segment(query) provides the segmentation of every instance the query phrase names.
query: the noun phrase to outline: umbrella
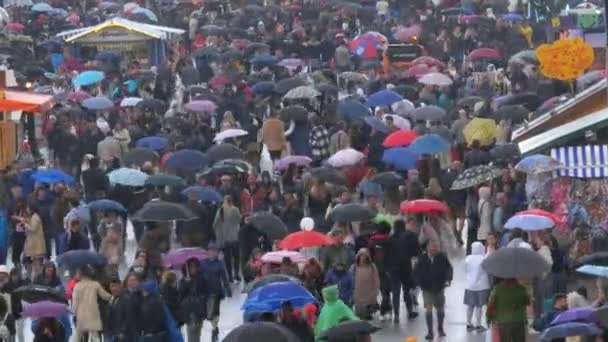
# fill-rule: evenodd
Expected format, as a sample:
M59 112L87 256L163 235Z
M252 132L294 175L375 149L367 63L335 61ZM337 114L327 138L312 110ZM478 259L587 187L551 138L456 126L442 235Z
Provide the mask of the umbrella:
M568 95L563 95L561 96L554 96L544 101L541 106L536 109L536 114L542 114L549 111L553 109L570 98L569 97Z
M40 3L35 4L31 7L31 11L36 12L51 12L55 9L50 5L46 3L42 2Z
M485 99L479 96L469 96L461 99L457 101L457 106L460 107L473 107L476 103L485 101L483 100Z
M341 79L354 82L358 82L363 83L368 81L368 77L364 74L358 72L354 72L348 71L347 72L343 72L338 75L338 78Z
M338 170L332 168L324 167L319 167L311 169L311 175L316 178L320 181L334 184L343 185L349 184L347 180Z
M608 266L608 252L598 252L590 254L589 254L579 258L576 263L580 265L590 264L595 265Z
M143 100L144 99L142 99L138 97L126 97L120 102L120 106L123 107L133 107Z
M529 64L537 64L539 63L538 58L535 51L533 50L525 50L519 52L515 54L510 57L508 62L510 63Z
M200 32L204 35L211 36L218 36L223 35L226 31L226 27L219 26L215 25L205 25L200 28Z
M337 325L322 332L319 338L322 341L327 341L331 342L336 341L345 341L356 340L362 335L369 335L381 329L367 321L363 320L352 320L350 321L344 321Z
M411 125L410 120L398 115L394 114L384 114L382 118L386 123L389 119L389 117L392 119L394 126L402 130L409 130L411 129Z
M104 79L105 77L104 73L100 71L84 71L76 76L72 81L74 87L78 87L92 85L97 83Z
M150 136L148 137L140 138L140 139L136 141L136 147L145 148L156 150L158 151L163 150L168 146L169 142L167 138L156 136Z
M345 100L338 103L337 108L337 114L347 119L351 119L352 120L357 119L361 119L370 115L371 113L369 108L365 105L358 101L349 99L350 100Z
M101 200L96 200L88 203L87 205L90 209L103 210L110 210L122 212L127 212L127 209L120 203L116 201L107 199L99 199Z
M13 22L5 25L4 28L9 31L18 32L22 31L26 28L25 27L23 24L15 22Z
M404 180L404 179L401 175L396 172L392 171L388 171L386 172L382 172L375 175L370 179L370 181L384 186L387 187L403 184Z
M39 285L27 285L16 288L13 294L18 295L20 300L30 303L33 303L43 301L50 301L62 303L67 303L64 292L47 286Z
M202 186L190 186L182 191L182 195L183 194L187 196L193 195L199 200L205 202L217 203L222 202L223 198L220 193L219 193L210 187Z
M338 168L348 166L352 166L358 163L366 157L363 153L351 148L346 148L348 149L341 150L332 155L327 161L329 165Z
M417 82L428 85L443 86L448 86L452 84L453 83L452 79L448 76L444 74L437 72L431 72L425 74L417 80L419 81Z
M386 134L390 131L389 129L383 121L383 120L375 116L368 116L364 117L364 122L369 125L369 126L375 130Z
M188 172L195 172L201 170L207 163L207 157L201 152L196 150L188 149L183 149L171 153L164 163L164 167L168 169L183 171Z
M294 307L301 307L307 304L316 303L317 301L308 290L299 284L289 281L284 282L277 282L268 284L260 287L250 292L246 300L242 305L242 309L249 312L273 312L278 311L283 303L289 301Z
M396 147L385 150L383 154L382 161L384 163L395 168L396 170L403 171L411 170L416 168L416 162L418 158L418 155L408 148L402 147Z
M577 272L584 274L595 276L597 277L608 278L608 266L590 265L584 265L576 269Z
M418 136L417 132L410 130L401 130L393 133L387 136L383 142L383 146L388 148L389 147L406 146L412 143Z
M148 202L139 210L133 215L133 220L138 221L175 221L180 220L187 221L197 219L197 216L189 209L183 205L159 200L153 200Z
M518 145L514 143L509 143L505 144L499 144L494 147L490 150L490 154L494 159L501 160L507 160L519 156L520 153Z
M229 159L244 159L244 155L242 151L236 146L232 144L226 143L215 145L211 147L207 150L207 157L210 163L215 163L222 160Z
M397 93L391 90L382 90L372 94L368 97L367 102L370 107L389 106L404 99Z
M145 112L152 112L159 113L164 112L167 108L165 101L159 99L155 99L149 98L151 99L143 99L145 100L139 102L136 106L139 109Z
M377 214L367 207L357 203L350 203L337 206L329 213L329 218L334 222L349 222L368 221L374 218L374 216Z
M287 68L293 69L304 66L305 64L303 60L298 58L286 58L277 63L277 65Z
M275 93L275 83L271 81L260 81L262 82L258 82L254 85L251 88L252 93L258 95L271 95L274 91Z
M81 103L85 100L91 98L92 96L86 92L79 90L81 91L75 91L71 92L67 95L66 100L75 103Z
M426 64L415 64L403 72L402 75L403 78L420 78L427 74L432 73L437 73L438 71L437 67L432 67Z
M503 106L497 109L495 116L500 119L510 120L515 123L520 123L524 121L528 116L530 112L527 108L521 105L506 105L508 106Z
M551 219L544 216L532 215L526 214L520 215L522 214L513 216L505 223L504 228L507 229L512 229L519 228L526 231L533 231L544 230L552 228L555 224Z
M487 59L500 59L500 55L499 53L496 49L488 48L479 48L470 52L468 56L466 57L470 60L473 61L486 58Z
M111 100L104 96L97 96L99 97L94 97L88 98L82 101L82 105L86 108L92 110L106 110L111 108L115 105L114 104Z
M171 186L181 186L185 184L185 181L180 177L173 175L159 173L148 177L145 182L145 185L158 187Z
M468 9L461 7L451 7L441 10L441 14L447 16L469 15L473 13Z
M62 183L71 184L74 182L74 178L63 171L59 169L42 169L38 170L31 174L31 178L35 181L39 183L47 184L51 184Z
M261 341L284 342L299 342L301 339L288 329L278 323L268 322L257 322L253 323L245 323L230 331L230 332L221 342L238 342Z
M316 88L318 90L323 94L332 95L336 95L339 93L339 89L335 85L327 83L321 83L317 85Z
M601 80L606 78L607 73L606 70L594 70L588 72L576 79L576 86L578 91L582 91L589 86Z
M363 59L371 59L379 57L378 51L384 48L387 42L387 39L381 35L370 32L366 32L352 39L349 44L349 48L352 53L357 56Z
M306 85L306 82L301 77L295 76L293 77L284 79L277 82L275 86L275 92L279 94L286 94L292 89L302 86Z
M486 165L479 165L467 169L463 172L459 174L452 184L451 186L451 190L461 190L473 187L484 183L492 180L495 178L502 176L502 171L492 166Z
M551 267L537 252L526 248L512 247L502 248L485 258L481 266L491 275L501 278L532 278L549 271Z
M467 143L472 145L473 141L477 141L483 146L485 146L493 144L495 140L497 132L497 127L496 123L493 119L475 118L465 126L463 130L463 134Z
M551 172L564 167L564 164L551 157L544 155L537 154L535 155L531 155L524 158L517 163L515 167L515 170L529 174L538 174L547 172Z
M436 134L427 134L417 138L408 148L413 152L419 154L430 154L441 153L449 151L450 147L449 143L444 139L440 136Z
M278 247L281 249L292 250L297 250L302 248L315 247L325 246L332 245L336 242L332 238L324 234L314 231L298 231L300 232L291 233L281 240Z
M605 305L598 308L593 311L592 316L593 320L603 327L608 327L608 306Z
M415 214L424 213L445 213L449 211L449 208L442 202L436 200L424 199L418 199L420 200L405 201L401 203L400 207L400 211L404 213L417 213Z
M298 167L304 167L310 165L312 159L307 156L290 155L285 157L284 157L274 163L274 168L277 170L286 170L290 164L294 164Z
M43 318L58 318L71 313L70 309L67 305L63 303L59 303L51 301L39 301L41 302L29 303L25 302L23 306L23 310L20 314L24 317L27 317L35 320Z
M422 64L430 66L435 66L440 68L444 68L446 67L445 63L444 63L433 57L429 56L422 56L415 58L411 63L415 65Z
M537 93L527 92L525 93L521 93L505 95L500 97L494 98L493 102L493 106L498 108L507 105L522 105L530 111L536 110L542 103L540 98Z
M141 166L147 162L155 163L159 160L159 156L157 152L152 149L144 147L137 147L130 150L124 154L123 159L123 164L127 166Z
M551 323L551 325L557 325L572 322L592 322L593 320L592 316L594 309L590 307L586 308L577 308L568 310L563 312L559 314L555 317Z
M540 337L541 341L552 341L558 339L562 339L568 337L575 336L602 335L602 330L598 328L595 324L589 324L572 322L553 326L548 328L543 331Z
M198 113L212 112L216 110L217 109L217 105L213 102L208 100L196 100L190 102L185 105L185 108L190 111Z
M528 210L522 211L516 213L515 215L532 215L545 217L549 219L555 224L563 223L564 219L561 218L557 215L544 210L538 209L532 209Z
M140 14L145 15L145 17L151 21L156 22L158 22L158 18L157 17L152 11L146 8L138 7L131 11L131 15L135 15Z
M195 58L196 57L205 58L212 58L218 55L219 55L220 51L216 49L217 48L211 46L207 46L196 50L194 53Z
M88 250L72 250L62 254L57 257L57 262L59 266L65 269L74 270L79 269L87 265L98 266L102 266L106 264L106 258L96 252Z
M284 222L280 218L275 215L271 213L265 212L254 213L250 218L250 222L252 226L262 233L266 235L271 241L283 239L287 234L287 228Z
M311 86L299 86L288 91L283 97L285 99L311 99L321 95L321 93L313 87Z
M162 255L162 262L164 267L168 267L179 268L184 265L185 265L188 260L195 259L201 261L208 257L207 253L204 249L197 247L189 247L185 248L182 248L170 251L167 253Z
M265 263L281 264L284 258L288 258L294 263L303 264L307 262L309 258L305 255L299 252L295 251L274 251L272 252L268 252L262 256L261 261ZM294 283L300 283L298 281Z
M391 110L392 108L393 112L399 115L410 115L415 109L415 108L414 104L410 101L406 99L404 99L391 105Z
M260 287L271 283L291 281L297 284L301 284L301 280L292 276L287 275L283 274L269 274L253 281L247 284L243 289L243 293L247 293L252 291ZM299 259L295 260L291 258L292 254L290 253L296 253L299 255L303 255L297 252L283 251L267 252L262 258L267 255L271 254L274 256L269 260L275 260L275 256L280 255L288 256L292 261L297 263Z
M411 113L411 117L415 120L420 121L435 121L443 119L446 115L446 111L442 108L434 105L428 105L430 106L425 106L417 108Z
M283 108L280 112L281 118L287 122L292 120L299 122L307 122L309 113L305 107L298 105L293 105Z
M270 55L258 55L251 59L250 62L251 64L262 65L268 66L277 64L278 60L274 57Z
M108 177L111 184L117 184L127 186L134 186L136 187L144 185L146 181L149 176L145 173L135 169L127 168L124 167L113 171L108 174Z

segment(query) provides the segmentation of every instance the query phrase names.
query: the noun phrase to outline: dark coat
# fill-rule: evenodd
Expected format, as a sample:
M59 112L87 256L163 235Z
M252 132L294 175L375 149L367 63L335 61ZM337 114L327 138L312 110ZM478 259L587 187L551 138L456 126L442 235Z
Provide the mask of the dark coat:
M415 287L415 281L412 270L411 263L411 259L419 255L418 237L413 233L406 230L396 232L390 237L388 243L388 249L385 256L386 262L386 268L391 277L402 280L400 281L411 288Z
M281 324L292 332L298 337L301 342L314 342L314 335L312 330L305 320L301 318L295 316L288 319L282 321Z
M426 254L424 254L418 258L418 263L416 269L418 284L423 291L438 292L443 290L448 282L451 282L453 274L453 269L446 255L441 252L433 257L433 261L431 263L431 258Z

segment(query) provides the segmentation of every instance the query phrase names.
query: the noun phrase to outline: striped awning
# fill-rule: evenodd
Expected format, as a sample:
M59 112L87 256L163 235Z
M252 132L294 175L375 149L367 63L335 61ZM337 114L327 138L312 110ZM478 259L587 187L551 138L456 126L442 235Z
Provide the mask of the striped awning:
M586 145L582 146L568 146L555 148L551 149L551 156L565 165L565 167L555 172L556 176L563 176L579 178L596 178L608 176L608 145Z

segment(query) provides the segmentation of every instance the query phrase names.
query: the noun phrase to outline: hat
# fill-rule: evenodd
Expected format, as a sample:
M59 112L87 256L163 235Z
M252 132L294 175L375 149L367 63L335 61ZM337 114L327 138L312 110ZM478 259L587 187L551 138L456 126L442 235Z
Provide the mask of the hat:
M0 265L0 273L9 274L9 270L7 266L5 265Z
M301 220L300 225L300 227L302 230L309 231L313 230L314 226L314 220L310 217L305 217Z
M213 241L208 243L207 250L218 250L219 248L218 244L215 242Z

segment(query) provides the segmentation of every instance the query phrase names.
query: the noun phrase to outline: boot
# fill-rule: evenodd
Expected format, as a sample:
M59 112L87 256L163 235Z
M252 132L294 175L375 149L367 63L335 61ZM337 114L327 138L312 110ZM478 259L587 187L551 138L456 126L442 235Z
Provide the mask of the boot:
M211 341L214 342L218 342L219 340L219 329L217 327L212 330L212 336Z

